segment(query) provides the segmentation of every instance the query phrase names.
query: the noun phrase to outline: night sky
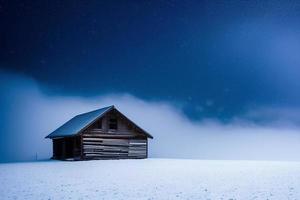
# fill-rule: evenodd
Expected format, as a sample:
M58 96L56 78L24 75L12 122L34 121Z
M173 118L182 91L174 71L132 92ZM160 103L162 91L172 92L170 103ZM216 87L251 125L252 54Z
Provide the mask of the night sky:
M127 93L142 99L152 101L166 101L182 106L186 115L193 119L209 117L225 120L230 119L252 108L267 107L300 109L300 1L170 1L35 1L2 1L0 3L0 68L4 71L30 76L39 83L49 88L48 92L62 95L93 96L114 93Z

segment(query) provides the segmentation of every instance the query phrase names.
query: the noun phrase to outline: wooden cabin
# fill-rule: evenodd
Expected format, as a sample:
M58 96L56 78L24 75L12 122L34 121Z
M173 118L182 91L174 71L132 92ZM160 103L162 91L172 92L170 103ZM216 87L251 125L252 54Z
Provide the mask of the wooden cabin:
M103 159L124 159L147 158L148 154L148 138L153 138L152 136L129 119L113 106L109 106L89 112L78 115L74 117L58 128L46 137L52 139L53 143L53 159L66 160L80 160Z

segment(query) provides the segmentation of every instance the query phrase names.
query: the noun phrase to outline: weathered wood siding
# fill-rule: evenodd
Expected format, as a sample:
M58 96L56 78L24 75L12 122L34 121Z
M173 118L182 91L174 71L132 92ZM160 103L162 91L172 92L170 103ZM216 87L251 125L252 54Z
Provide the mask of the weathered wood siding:
M102 118L93 123L93 124L82 133L82 159L115 159L138 158L147 158L147 137L143 135L137 130L124 118L123 118L115 112L108 113ZM117 119L117 129L109 129L109 123L110 119Z
M108 159L113 158L117 159L126 158L147 158L147 139L134 139L112 138L107 138L99 137L94 135L84 134L83 137L83 159Z

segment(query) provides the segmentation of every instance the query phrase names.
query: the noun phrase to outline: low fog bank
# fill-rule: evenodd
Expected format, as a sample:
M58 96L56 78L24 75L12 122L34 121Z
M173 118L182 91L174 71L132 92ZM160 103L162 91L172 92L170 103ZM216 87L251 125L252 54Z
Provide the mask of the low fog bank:
M51 158L52 146L51 140L44 137L75 115L95 109L113 104L123 113L153 135L154 139L149 141L149 157L178 158L216 159L271 160L300 160L300 128L289 121L300 116L298 112L289 112L289 109L284 109L285 116L289 116L288 120L276 119L274 124L260 125L248 119L279 115L281 110L277 108L262 109L245 113L245 117L238 116L228 124L223 124L216 120L191 121L182 113L181 109L167 102L151 102L139 99L129 94L113 94L90 98L52 95L44 92L44 88L28 77L0 72L0 101L1 105L0 122L0 162L25 161Z

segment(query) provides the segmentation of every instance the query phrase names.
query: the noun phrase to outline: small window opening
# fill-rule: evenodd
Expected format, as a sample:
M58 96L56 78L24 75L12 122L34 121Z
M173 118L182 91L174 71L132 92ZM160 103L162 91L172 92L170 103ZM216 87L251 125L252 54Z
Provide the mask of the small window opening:
M117 119L113 118L112 117L109 121L109 129L116 130L117 130L118 126L117 128Z

